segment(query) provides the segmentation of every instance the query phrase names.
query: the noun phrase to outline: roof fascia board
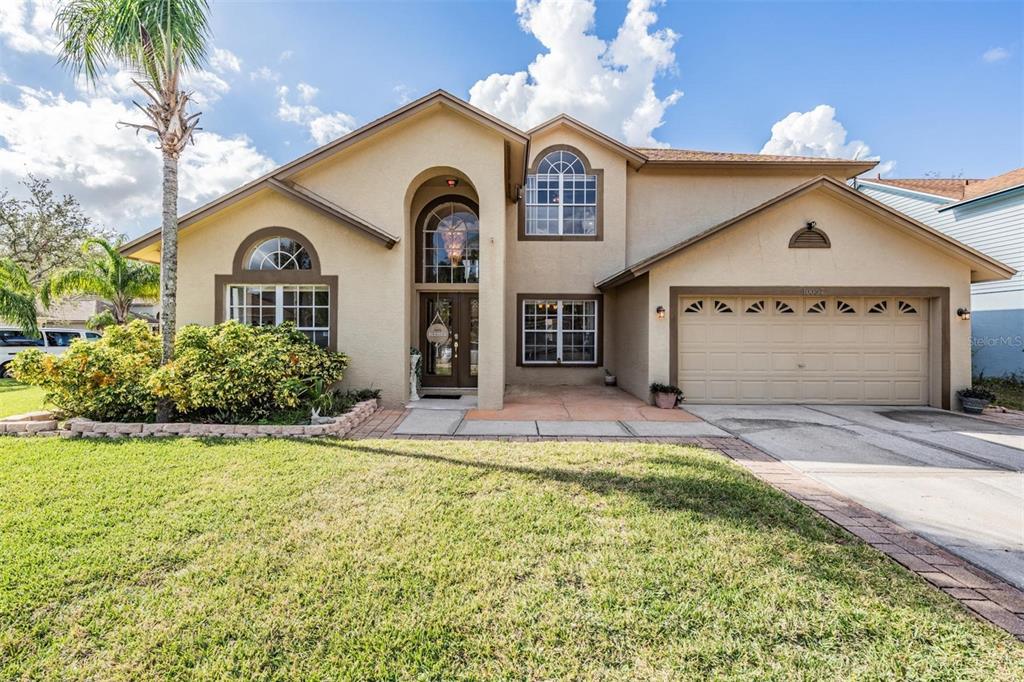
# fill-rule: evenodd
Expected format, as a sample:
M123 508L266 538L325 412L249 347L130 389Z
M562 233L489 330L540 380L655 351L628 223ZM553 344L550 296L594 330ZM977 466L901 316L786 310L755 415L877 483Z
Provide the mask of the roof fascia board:
M271 178L268 182L269 187L282 194L303 203L317 211L351 228L359 230L382 243L390 249L398 243L399 238L355 215L311 190L296 183L287 183Z
M632 167L638 168L648 162L648 158L643 154L594 128L583 123L565 114L560 114L526 132L531 139L536 135L556 125L564 125L579 133L592 138L626 157Z
M895 224L932 245L993 273L1000 277L1010 278L1015 274L1015 270L921 223L899 213L879 202L828 176L820 176L793 188L782 194L628 267L596 283L595 287L602 290L625 283L650 270L655 264L748 218L770 208L775 205L821 187L829 190L852 205L869 210L882 219Z
M842 170L846 179L850 179L870 170L876 166L878 162L819 161L752 161L730 160L682 160L650 159L644 166L663 168L710 168L733 169L750 169L817 170L822 173L831 172L836 169Z

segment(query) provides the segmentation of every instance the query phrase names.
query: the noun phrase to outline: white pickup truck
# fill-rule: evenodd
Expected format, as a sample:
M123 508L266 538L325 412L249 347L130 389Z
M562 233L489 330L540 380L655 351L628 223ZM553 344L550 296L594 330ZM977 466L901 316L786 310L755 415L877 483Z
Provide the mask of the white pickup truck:
M45 327L40 329L41 337L37 338L28 338L20 330L12 328L0 328L0 379L7 376L7 365L17 353L30 348L36 348L48 353L59 355L66 351L74 339L98 340L101 336L98 332L78 329Z

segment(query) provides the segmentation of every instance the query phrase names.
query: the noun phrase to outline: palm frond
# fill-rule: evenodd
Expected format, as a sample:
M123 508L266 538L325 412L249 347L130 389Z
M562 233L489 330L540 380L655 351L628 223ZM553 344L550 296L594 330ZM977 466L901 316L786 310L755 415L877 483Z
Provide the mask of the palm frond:
M34 337L38 336L36 297L36 292L26 271L12 259L0 259L0 319L16 325L27 335Z

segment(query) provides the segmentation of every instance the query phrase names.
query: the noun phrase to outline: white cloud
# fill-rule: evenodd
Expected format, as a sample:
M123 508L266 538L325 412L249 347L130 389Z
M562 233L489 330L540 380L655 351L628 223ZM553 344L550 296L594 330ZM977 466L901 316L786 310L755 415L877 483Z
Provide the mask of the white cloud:
M29 172L52 179L56 191L74 194L86 210L103 224L123 232L136 234L159 223L161 166L160 153L152 139L116 125L117 121L137 121L142 114L126 103L102 96L85 99L68 99L62 94L20 86L16 101L0 100L0 186L11 188ZM200 132L181 158L179 204L184 211L214 198L273 168L273 162L255 149L249 137L226 137L210 132Z
M395 95L397 104L401 106L409 103L412 99L412 88L405 84L399 84L393 87L393 91Z
M651 30L658 18L653 8L660 0L630 0L626 16L614 40L608 44L592 33L596 8L593 0L517 0L517 11L522 29L533 35L546 48L525 70L510 74L493 74L474 84L470 90L471 103L525 130L564 112L634 145L659 145L652 134L662 124L665 111L683 95L677 90L660 99L655 92L654 81L657 75L676 69L676 58L673 48L679 36L670 29Z
M993 63L1005 60L1011 56L1011 52L1007 49L1002 47L993 47L983 53L982 58L986 63Z
M251 81L259 81L276 82L280 80L280 74L266 66L262 66L257 69L249 73Z
M860 140L847 141L848 132L841 122L836 119L836 111L833 106L822 104L807 112L793 112L774 124L771 129L771 137L761 149L760 154L842 158L864 160L880 160L879 156L872 156L870 148L866 143ZM884 174L890 172L896 163L892 161L886 161L875 168L873 172Z
M303 82L300 82L297 87L298 93L301 100L306 103L310 103L319 91L318 88Z
M214 47L210 56L210 64L214 70L221 73L232 72L237 73L241 71L241 59L227 49Z
M279 54L278 59L279 62L283 62L291 59L294 55L294 50L284 50Z
M326 113L310 102L319 90L305 83L300 83L297 87L302 104L289 101L289 87L280 85L277 90L278 98L278 118L284 121L305 125L308 129L311 137L318 145L322 145L353 130L357 126L354 117L342 112Z
M0 4L0 40L13 50L24 53L40 53L53 55L57 53L58 41L52 26L57 6L56 0L3 0Z

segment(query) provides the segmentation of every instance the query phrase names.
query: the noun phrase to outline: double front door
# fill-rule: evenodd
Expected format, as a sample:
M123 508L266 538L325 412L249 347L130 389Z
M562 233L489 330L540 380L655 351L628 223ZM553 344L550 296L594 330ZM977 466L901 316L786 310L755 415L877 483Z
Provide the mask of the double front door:
M442 293L422 292L420 296L420 348L423 355L422 384L424 388L468 388L477 386L479 342L479 302L477 293L448 292Z

